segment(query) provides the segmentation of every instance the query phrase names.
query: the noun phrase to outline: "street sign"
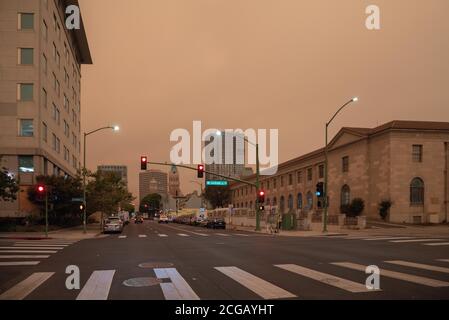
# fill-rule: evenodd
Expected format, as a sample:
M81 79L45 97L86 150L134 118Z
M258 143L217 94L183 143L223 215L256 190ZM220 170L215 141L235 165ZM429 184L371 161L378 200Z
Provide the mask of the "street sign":
M225 180L208 180L210 181L206 181L206 186L228 186L229 184L229 182Z
M84 202L84 199L82 198L72 198L72 202Z

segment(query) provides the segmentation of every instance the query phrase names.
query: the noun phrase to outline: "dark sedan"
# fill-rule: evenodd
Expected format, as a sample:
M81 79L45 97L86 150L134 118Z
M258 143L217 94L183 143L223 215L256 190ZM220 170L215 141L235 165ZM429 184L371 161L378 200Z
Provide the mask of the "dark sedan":
M206 226L206 228L217 229L226 229L226 224L224 220L220 219L214 219L212 220L208 220Z

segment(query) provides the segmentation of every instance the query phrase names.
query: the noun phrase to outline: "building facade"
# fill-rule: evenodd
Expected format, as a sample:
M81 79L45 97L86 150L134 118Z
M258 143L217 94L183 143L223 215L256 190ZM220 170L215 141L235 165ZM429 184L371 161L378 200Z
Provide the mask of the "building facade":
M0 216L23 217L33 212L34 208L27 199L27 189L34 184L38 175L76 175L80 168L81 148L81 107L80 103L81 89L81 65L92 63L86 35L82 22L80 30L67 30L65 26L65 7L73 4L78 5L78 1L34 0L25 1L4 0L0 2L0 121L0 156L1 166L6 168L20 181L21 189L18 200L12 203L0 202Z
M118 176L125 184L127 188L128 186L128 173L127 166L121 165L101 165L97 167L97 170L103 172L112 172Z
M168 193L168 177L167 173L159 170L151 169L153 170L148 170L144 172L139 173L139 199L140 203L148 194L157 193L163 197L167 197Z
M182 193L180 187L180 179L178 170L176 166L172 166L169 173L169 194L174 197L182 196Z
M341 207L348 204L355 198L362 198L365 203L364 215L373 219L380 219L379 204L383 201L391 201L391 206L387 220L400 223L440 223L448 220L449 178L448 172L449 160L449 122L392 121L376 128L342 128L329 144L328 149L329 168L328 177L329 215L341 214ZM297 213L312 211L320 215L323 205L323 200L315 195L316 185L324 180L324 149L320 149L279 165L278 173L273 176L261 176L261 188L266 191L266 205L277 206L282 213L293 212ZM233 206L237 208L254 208L257 190L239 183L231 184ZM252 176L248 180L254 182L256 177Z

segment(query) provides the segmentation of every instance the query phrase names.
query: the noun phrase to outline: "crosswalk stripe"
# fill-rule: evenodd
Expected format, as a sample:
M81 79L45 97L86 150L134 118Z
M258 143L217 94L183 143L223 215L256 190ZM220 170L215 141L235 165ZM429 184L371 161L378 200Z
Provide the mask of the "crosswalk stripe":
M128 237L126 236L120 236L118 238L120 239L124 239Z
M55 272L50 272L46 273L34 273L26 279L16 285L7 291L0 295L0 300L22 300L25 298L38 287L52 276Z
M216 235L225 237L229 237L229 235L227 234L219 233L215 233Z
M0 266L31 266L36 265L40 263L40 261L20 261L18 262L0 262Z
M42 246L51 245L64 245L68 246L73 244L74 243L60 242L46 242L38 241L40 242L34 241L18 241L14 243L17 244L34 245Z
M449 259L437 259L437 261L445 262L449 262Z
M0 254L7 253L42 253L49 254L56 253L59 251L43 250L0 250Z
M368 289L365 285L345 279L328 274L317 271L293 264L287 264L283 265L274 265L277 267L294 273L335 287L354 293L367 292L374 291Z
M449 268L442 267L424 264L410 262L406 261L397 260L393 261L384 261L387 263L404 266L421 269L427 270L440 272L445 273L449 273Z
M402 243L419 242L423 242L438 241L442 241L442 239L413 239L411 240L397 240L391 241L389 242L396 243Z
M101 271L94 271L81 291L76 300L107 300L109 293L111 285L115 272L115 270L105 270Z
M166 300L201 300L185 280L179 273L175 268L158 268L154 269L157 279L170 279L171 283L160 283L164 296Z
M245 234L235 234L233 235L245 237L249 237L249 235Z
M140 235L137 237L142 238L147 238L147 235Z
M30 247L62 247L64 248L70 246L68 245L62 245L44 244L39 245L35 244L27 244L15 243L14 246L17 247L25 247L23 246Z
M431 246L445 246L449 245L449 242L443 242L439 243L428 243L422 245Z
M380 271L380 276L383 276L405 281L419 284L432 287L444 287L449 286L449 283L442 281L424 277L418 276L387 270L382 268ZM345 262L340 262L338 263L331 263L331 264L351 269L365 272L366 266L361 265L353 263Z
M193 234L205 237L206 237L210 236L207 234L194 232L190 232Z
M234 266L229 267L215 267L215 269L224 274L258 295L264 299L271 299L292 298L297 296L275 285Z
M158 234L159 237L168 237L168 235L164 234Z
M416 239L412 237L377 237L375 238L365 238L361 240L368 241L375 241L392 240L401 240Z
M51 257L48 255L9 255L1 256L0 254L0 259L43 259Z
M189 235L180 233L179 235L178 233L178 236L185 237L189 237Z
M29 247L13 246L11 247L0 247L0 249L6 249L29 250L61 250L65 248L61 247Z

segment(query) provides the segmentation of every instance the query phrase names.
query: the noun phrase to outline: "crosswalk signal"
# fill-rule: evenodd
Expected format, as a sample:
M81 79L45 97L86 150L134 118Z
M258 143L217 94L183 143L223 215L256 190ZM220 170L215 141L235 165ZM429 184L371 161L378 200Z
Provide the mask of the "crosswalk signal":
M260 190L258 194L258 203L261 204L265 203L265 191L261 190Z
M324 184L323 182L319 182L316 186L316 196L320 198L320 197L324 197Z
M145 171L147 170L148 158L145 156L141 156L141 170L145 170Z
M200 164L199 166L198 164L197 177L199 178L203 178L204 176L204 165Z

